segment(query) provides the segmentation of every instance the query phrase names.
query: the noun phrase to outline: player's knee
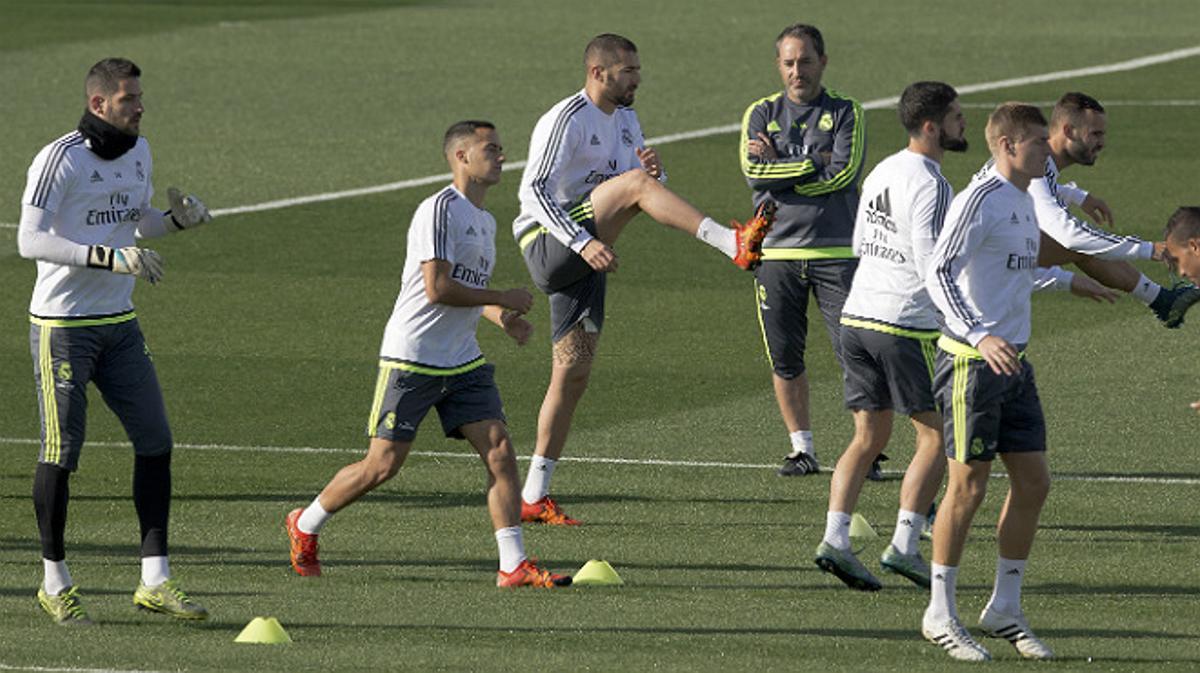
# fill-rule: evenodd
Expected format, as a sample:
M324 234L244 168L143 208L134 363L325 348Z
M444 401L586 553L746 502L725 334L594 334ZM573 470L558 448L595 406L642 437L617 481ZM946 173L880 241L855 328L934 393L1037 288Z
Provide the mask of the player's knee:
M1010 477L1011 487L1014 497L1019 497L1024 504L1040 506L1048 497L1051 482L1049 474L1044 472L1039 472L1014 478Z
M495 477L501 477L507 475L515 476L517 472L515 451L511 443L506 439L493 445L486 454L484 460L489 473Z
M982 471L978 474L973 473L969 476L959 479L952 479L948 485L947 490L952 493L955 499L964 502L977 506L981 503L986 495L988 477L986 471Z

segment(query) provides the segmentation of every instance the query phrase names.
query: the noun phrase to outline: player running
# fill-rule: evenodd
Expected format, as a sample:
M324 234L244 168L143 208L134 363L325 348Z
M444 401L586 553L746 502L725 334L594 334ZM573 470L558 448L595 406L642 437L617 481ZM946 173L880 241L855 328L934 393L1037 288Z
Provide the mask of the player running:
M419 204L409 228L402 286L384 333L375 396L368 424L370 444L365 458L340 470L307 508L294 509L285 519L294 570L305 577L321 575L317 535L332 515L396 475L411 449L418 427L430 409L436 407L446 436L467 440L482 458L488 475L487 503L499 551L498 587L552 587L570 585L570 578L541 569L526 557L519 518L519 475L491 365L484 359L475 335L481 314L503 329L519 346L527 343L533 327L521 316L532 307L532 295L522 287L500 291L486 289L495 263L495 219L482 207L488 189L499 182L504 155L495 126L485 121L466 121L453 124L444 135L443 151L453 173L453 182Z

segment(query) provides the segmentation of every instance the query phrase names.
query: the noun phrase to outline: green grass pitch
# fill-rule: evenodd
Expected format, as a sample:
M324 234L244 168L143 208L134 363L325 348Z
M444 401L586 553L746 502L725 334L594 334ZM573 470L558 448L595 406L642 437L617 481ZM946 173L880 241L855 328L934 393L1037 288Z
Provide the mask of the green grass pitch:
M938 671L958 668L917 633L927 595L891 575L878 595L854 594L815 568L810 557L822 533L829 475L785 481L770 470L788 448L771 390L748 277L703 246L640 218L620 240L621 270L610 279L609 318L595 374L566 455L670 462L674 464L563 463L554 488L583 529L526 528L527 548L555 570L572 571L593 557L609 560L627 582L621 589L506 592L494 588L495 549L484 507L482 466L428 421L401 476L335 518L322 537L326 576L313 582L292 575L280 520L361 451L379 341L398 287L408 219L435 186L426 187L223 218L196 232L152 242L168 263L162 286L139 285L134 298L162 380L177 443L171 545L174 572L213 615L203 624L177 624L133 611L138 528L129 497L131 456L117 422L94 394L81 470L73 478L67 556L98 629L59 630L35 606L40 557L30 493L38 425L25 318L34 265L17 257L14 228L0 225L0 615L0 670L423 670ZM9 127L0 161L0 223L16 223L27 164L41 146L73 127L82 111L82 74L99 57L124 54L141 64L160 206L168 185L185 186L219 209L445 173L439 135L455 119L481 117L497 122L511 161L523 159L536 117L582 84L580 53L588 37L605 30L627 34L639 45L645 75L636 106L649 137L735 123L749 102L777 89L771 41L784 24L803 19L823 28L830 56L825 84L865 101L894 95L916 78L964 85L1099 65L1195 46L1200 6L1186 0L959 3L608 2L156 1L0 0L0 115ZM1029 568L1024 604L1034 626L1060 656L1053 671L1191 671L1200 667L1200 524L1196 518L1200 473L1194 450L1200 419L1186 405L1200 396L1196 316L1178 332L1166 331L1132 298L1104 307L1063 295L1037 296L1032 350L1049 424L1054 485ZM1109 143L1096 167L1063 173L1109 201L1121 231L1155 238L1176 205L1197 203L1200 85L1193 57L1155 66L966 95L971 152L946 158L945 173L959 188L986 156L981 132L988 105L1004 100L1051 101L1070 88L1087 91L1109 104ZM737 171L735 133L661 145L672 187L720 220L749 215L749 193ZM535 342L519 350L485 323L480 340L497 373L519 455L528 456L550 364L545 300L538 300ZM851 432L827 338L815 322L809 360L819 457L831 466ZM1005 483L996 479L963 558L958 603L969 627L991 591L994 528ZM504 231L516 212L517 173L508 173L487 202L500 224L497 288L529 283L516 249ZM900 481L867 484L858 509L882 534L862 554L870 567L890 535ZM869 111L869 167L904 143L893 110ZM287 646L234 645L235 634L254 616L277 616L296 642ZM911 453L911 432L898 422L887 468L900 469ZM1008 645L991 641L994 670L1027 669ZM1166 269L1146 263L1145 273L1166 283ZM683 466L684 461L761 467Z

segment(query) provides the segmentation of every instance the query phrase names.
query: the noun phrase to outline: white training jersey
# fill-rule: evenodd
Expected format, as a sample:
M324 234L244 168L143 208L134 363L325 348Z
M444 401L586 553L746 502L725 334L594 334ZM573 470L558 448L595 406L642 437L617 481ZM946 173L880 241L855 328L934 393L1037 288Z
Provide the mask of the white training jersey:
M867 176L862 186L854 229L853 246L859 262L849 294L843 309L843 318L885 324L894 328L924 331L937 330L939 326L937 311L925 287L925 277L931 255L953 196L953 190L941 173L939 163L906 148L884 159Z
M407 251L401 289L384 332L380 356L385 359L436 370L452 369L469 363L483 356L476 338L477 323L482 313L483 306L464 307L430 303L425 293L422 263L436 259L451 263L451 279L470 288L483 289L487 287L495 260L495 219L487 211L476 207L451 184L421 202L413 216L407 236Z
M531 135L530 150L519 188L520 212L513 222L513 235L518 242L528 232L542 225L560 242L577 252L593 237L583 227L572 220L566 211L604 181L641 166L635 150L644 146L644 138L636 113L631 108L619 107L609 116L599 108L581 91L555 105L539 119Z
M1149 259L1153 252L1153 244L1134 236L1122 236L1100 229L1070 213L1069 205L1080 205L1089 194L1072 183L1059 184L1059 171L1052 157L1048 157L1044 179L1033 179L1027 192L1033 197L1040 229L1065 248L1101 259L1124 260ZM976 180L986 174L995 175L994 162L990 159L976 175Z
M926 281L930 296L943 315L947 333L974 346L987 335L999 336L1014 345L1025 345L1030 337L1031 294L1035 283L1040 236L1033 198L997 173L973 181L953 199L934 250Z
M45 234L82 246L103 245L119 248L134 245L137 228L143 217L147 216L153 191L151 184L152 161L148 142L140 137L132 149L113 161L102 159L87 148L82 134L74 130L47 145L37 154L29 168L21 207L41 209L47 215L39 220ZM136 277L86 267L86 249L81 249L76 266L38 259L37 278L29 307L30 315L47 318L102 317L133 310L132 295ZM27 226L23 216L21 226Z

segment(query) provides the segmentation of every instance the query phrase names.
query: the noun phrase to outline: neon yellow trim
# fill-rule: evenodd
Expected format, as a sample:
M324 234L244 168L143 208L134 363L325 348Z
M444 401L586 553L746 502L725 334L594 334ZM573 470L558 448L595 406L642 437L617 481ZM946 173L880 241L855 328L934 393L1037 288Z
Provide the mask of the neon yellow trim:
M41 390L43 398L43 413L45 452L45 461L56 465L61 457L61 436L58 419L57 406L55 394L55 377L52 359L51 344L52 326L41 326L39 337L39 364L41 379Z
M569 217L576 222L582 222L582 221L593 217L594 213L593 207L589 198L568 212Z
M795 186L795 193L806 196L815 196L830 193L847 187L853 183L857 177L860 170L865 152L865 124L861 105L853 99L842 95L832 90L827 89L826 93L833 99L850 101L852 104L855 127L851 142L850 160L844 168L827 181L821 181Z
M960 357L964 357L972 359L983 359L982 354L975 348L946 336L942 335L937 342L938 347L947 352Z
M936 355L936 347L933 339L922 339L920 342L924 358L928 371L931 383L935 377Z
M973 359L984 359L981 353L975 348L944 335L942 335L937 342L938 347L947 352L959 356L967 357ZM1017 354L1019 358L1024 358L1026 354L1025 351L1021 351Z
M528 231L522 235L518 242L519 249L523 250L530 245L537 236L548 231L544 226L538 226Z
M965 355L955 355L953 362L952 407L952 420L954 427L954 437L955 461L965 463L968 451L966 425L966 391L969 378L969 364L972 358Z
M755 101L749 105L743 116L739 145L740 163L743 174L749 178L763 178L782 179L803 177L814 172L814 164L808 160L793 164L759 163L752 162L749 158L748 150L749 136L749 121L754 109L766 102L773 102L783 95L782 91ZM775 124L778 131L778 124L772 120Z
M921 340L923 349L925 346L925 342L934 340L940 336L940 332L936 330L928 331L911 330L882 323L842 316L839 322L843 325L871 330L891 335Z
M804 248L762 248L762 260L790 261L801 260L836 259L850 259L855 257L854 250L850 245L842 247Z
M458 367L446 369L429 367L403 362L380 360L380 367L386 369L396 369L429 376L452 376L466 373L486 364L486 358L481 357Z
M388 377L388 369L381 366L377 376L377 381L369 419L368 418L367 432L368 436L375 437L379 414L382 408Z
M84 327L115 324L126 322L136 318L136 313L131 311L119 315L100 318L82 318L76 319L68 318L52 319L30 316L30 323L45 327Z
M756 312L763 340L764 348L770 368L774 369L773 359L771 355L762 313L762 303L765 298L765 288L758 284L756 278L754 281L754 291Z

